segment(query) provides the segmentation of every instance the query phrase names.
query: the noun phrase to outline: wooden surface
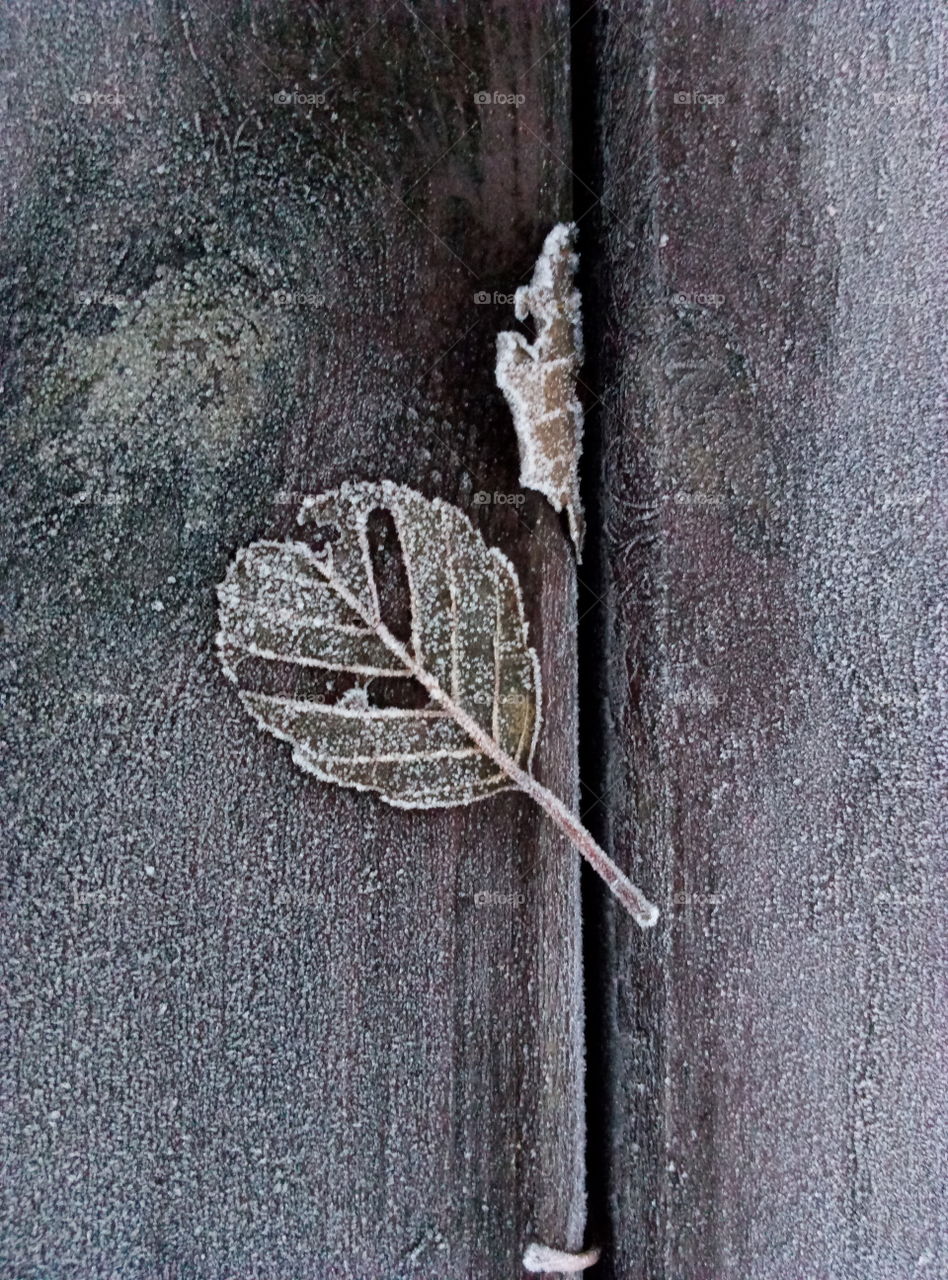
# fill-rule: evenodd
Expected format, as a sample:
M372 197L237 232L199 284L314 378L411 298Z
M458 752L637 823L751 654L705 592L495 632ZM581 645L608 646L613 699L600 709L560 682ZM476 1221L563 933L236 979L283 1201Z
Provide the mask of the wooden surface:
M601 733L611 731L610 767L597 779L599 828L647 891L663 886L664 926L646 939L619 918L612 951L615 981L602 1000L613 1080L594 1127L609 1138L598 1182L608 1197L615 1249L602 1274L622 1280L852 1280L947 1275L944 1034L945 660L945 433L939 365L944 322L944 169L937 157L937 17L934 5L672 3L602 5L596 29L601 200L580 227L601 249L597 371L603 537L601 647L610 669Z
M495 333L513 320L508 294L529 275L546 230L570 210L567 5L383 5L118 4L10 5L3 18L3 251L6 688L12 752L3 792L6 877L2 1245L0 1273L11 1280L116 1277L356 1278L515 1276L526 1241L581 1246L584 1220L582 997L577 859L527 801L507 795L464 810L410 814L305 777L241 710L214 657L215 588L238 545L291 532L301 496L353 479L389 478L459 504L519 568L548 695L537 773L565 799L576 796L574 568L562 527L538 494L521 506L474 503L476 493L518 494L515 436L493 378Z
M516 1277L527 1239L576 1248L583 1240L585 1162L590 1190L588 1237L609 1242L602 1280L897 1280L946 1274L944 1016L944 442L937 340L944 321L942 183L936 158L936 11L933 5L598 3L149 4L9 4L0 21L4 717L4 1104L0 1111L0 1276L5 1280L400 1280ZM577 613L584 813L611 853L663 907L663 922L643 937L588 883L585 922L589 1149L584 1153L582 999L577 860L525 801L506 796L455 813L405 813L309 779L242 713L213 656L214 589L238 545L290 533L305 493L384 476L458 503L519 568L548 702L537 771L564 798L575 796ZM591 525L577 606L564 528L535 493L518 508L474 496L520 494L514 432L493 378L494 339L549 227L572 207L580 220L590 416L583 486Z

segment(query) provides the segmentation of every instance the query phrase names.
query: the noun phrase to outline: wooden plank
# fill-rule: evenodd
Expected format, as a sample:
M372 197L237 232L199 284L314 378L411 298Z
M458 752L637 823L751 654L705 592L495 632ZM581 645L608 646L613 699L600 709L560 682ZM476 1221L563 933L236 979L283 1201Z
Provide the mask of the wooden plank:
M598 386L606 539L604 635L612 661L603 731L613 730L614 768L601 779L612 846L646 890L665 885L665 925L648 938L618 919L614 936L615 985L604 996L614 1062L605 1156L615 1243L608 1276L782 1280L946 1274L944 1025L935 986L944 969L944 635L939 626L945 587L944 424L936 419L945 231L936 206L945 186L935 151L935 6L714 4L672 0L654 5L607 4L598 27L601 203L582 224L585 237L602 243Z
M411 814L311 780L291 765L288 748L255 731L214 661L215 589L238 545L292 532L299 496L350 480L388 477L459 504L518 566L549 693L537 773L564 798L576 794L574 568L562 527L542 499L477 505L476 493L518 493L515 437L492 376L495 333L512 319L507 294L528 276L547 228L569 211L568 6L394 4L56 3L4 13L3 66L5 584L12 754L4 791L10 1056L4 1055L2 1275L13 1277L444 1277L516 1275L526 1240L578 1248L584 1228L582 1025L577 859L528 802L509 795L463 810Z

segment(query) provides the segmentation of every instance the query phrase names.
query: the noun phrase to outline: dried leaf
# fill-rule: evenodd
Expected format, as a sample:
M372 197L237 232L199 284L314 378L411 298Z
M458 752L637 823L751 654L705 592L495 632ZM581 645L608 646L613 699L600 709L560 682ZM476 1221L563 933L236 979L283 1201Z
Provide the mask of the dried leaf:
M654 923L658 913L616 867L562 802L533 778L530 768L540 720L540 675L536 654L529 646L521 590L512 564L495 548L489 548L459 509L389 482L347 484L333 492L306 499L297 519L315 531L315 543L260 541L240 550L218 591L221 627L217 640L221 662L259 726L292 744L295 763L326 781L378 793L387 803L408 809L466 804L516 786L538 802L603 876L616 895L644 926ZM370 539L370 516L379 511L389 514L397 535L409 590L410 636L403 643L383 619ZM338 698L284 696L261 687L260 662L269 673L303 667L345 673L363 682ZM413 681L427 697L422 707L402 707L372 702L374 685L388 680Z
M222 630L217 641L226 672L238 683L242 655L349 672L363 677L416 679L416 663L454 706L467 713L515 764L529 769L538 726L539 671L535 653L528 645L521 595L513 568L497 549L489 549L464 515L454 507L388 483L347 485L335 492L307 500L300 514L301 523L334 528L338 535L321 554L302 542L258 542L240 551L219 591ZM296 763L326 780L377 793L389 804L412 809L468 803L515 785L471 740L443 703L429 696L430 705L421 710L353 704L352 700L331 703L285 698L242 687L239 697L261 726L293 744ZM412 639L405 650L382 625L367 528L369 515L380 507L394 518L412 594Z
M520 483L544 494L556 511L566 510L572 538L580 561L585 528L578 484L578 465L582 447L583 411L575 389L583 358L580 293L572 286L579 259L573 251L576 228L574 224L559 224L548 233L530 284L516 289L515 314L520 321L533 316L538 335L532 344L522 334L511 330L498 334L496 379L510 406L518 441L521 465Z

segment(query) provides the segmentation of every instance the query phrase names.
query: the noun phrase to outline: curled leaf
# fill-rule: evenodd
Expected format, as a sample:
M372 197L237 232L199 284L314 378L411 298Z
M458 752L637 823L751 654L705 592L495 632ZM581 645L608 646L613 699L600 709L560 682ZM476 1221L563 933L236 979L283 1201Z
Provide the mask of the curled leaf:
M502 331L497 338L496 381L510 405L520 453L520 483L543 493L557 512L565 509L578 561L581 557L585 526L578 484L578 465L582 449L583 409L575 391L583 357L580 295L573 282L579 259L573 249L576 231L575 224L558 224L547 235L530 284L516 289L515 314L520 321L532 316L538 333L532 344L518 331Z

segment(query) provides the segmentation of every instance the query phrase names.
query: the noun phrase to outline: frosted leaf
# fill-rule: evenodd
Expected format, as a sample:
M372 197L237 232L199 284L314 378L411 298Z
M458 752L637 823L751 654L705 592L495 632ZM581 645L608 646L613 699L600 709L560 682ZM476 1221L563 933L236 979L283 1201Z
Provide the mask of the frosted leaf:
M521 594L513 568L497 550L489 549L460 510L393 484L348 484L334 492L305 500L299 522L335 533L322 552L302 542L258 542L240 551L219 591L221 628L217 644L226 672L239 684L241 701L262 727L293 744L295 762L325 780L377 793L398 807L432 807L471 802L515 785L458 723L451 710L466 713L517 766L529 768L538 726L539 676L536 655L528 645ZM420 681L430 697L424 709L371 706L367 694L353 691L334 702L293 699L245 687L239 665L245 656L374 676L396 676ZM370 515L381 508L392 516L409 585L411 612L411 640L403 647L382 620L367 528Z
M516 289L515 314L520 321L532 316L538 333L533 344L516 331L501 332L497 339L496 379L510 406L518 441L521 466L520 483L541 492L558 512L565 509L578 561L581 557L585 526L578 485L578 466L582 446L583 410L576 393L576 383L583 360L580 294L572 285L579 258L573 251L576 224L559 224L547 235L530 284Z
M529 772L540 722L540 666L528 640L522 593L512 564L495 548L489 548L461 510L390 482L345 484L335 491L305 499L297 520L314 531L313 543L259 541L239 551L218 591L221 628L216 641L226 675L237 684L240 700L261 727L292 745L294 762L323 780L377 794L389 804L404 808L428 808L470 803L516 787L536 801L583 854L642 926L654 925L658 913L584 829L576 816ZM410 624L407 640L399 640L383 617L369 521L377 513L387 514L394 527L407 583ZM359 682L339 695L290 696L273 692L268 676L296 667L349 673ZM388 679L415 684L420 706L373 705L370 690Z

